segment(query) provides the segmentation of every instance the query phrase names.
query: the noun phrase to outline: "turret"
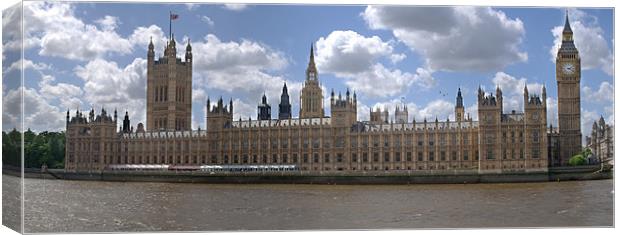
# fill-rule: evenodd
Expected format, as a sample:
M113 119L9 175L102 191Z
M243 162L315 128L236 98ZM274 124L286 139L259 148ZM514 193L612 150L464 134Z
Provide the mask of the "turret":
M206 111L209 112L210 110L210 100L211 99L207 98L206 105Z
M154 45L151 37L148 47L147 57L148 61L149 64L153 62L154 62L154 58L155 54L154 49Z
M500 89L499 84L496 88L496 101L500 111L503 111L503 97L501 87Z
M270 120L271 118L271 108L269 104L267 102L267 98L265 94L263 94L261 103L259 104L257 108L258 110L257 115L257 119L260 120Z
M191 65L192 61L192 50L190 40L189 38L188 41L186 48L185 61L189 64Z
M171 40L170 40L165 53L168 58L168 63L171 64L176 64L176 42L174 38L174 34L172 34L172 36Z
M529 94L527 86L527 84L525 84L524 89L524 105L526 105L529 101Z
M123 133L131 133L130 124L129 115L128 117L128 113L127 110L123 121L123 127L122 129Z
M349 100L350 100L350 92L348 88L347 87L346 94L346 99Z
M542 98L543 106L547 107L546 106L547 101L546 103L547 97L546 88L543 84L542 93Z
M465 119L464 112L464 108L463 99L461 91L461 90L459 87L457 94L456 100L455 113L456 121L459 122L464 120Z
M215 106L211 110L207 109L206 116L206 121L207 131L216 131L220 130L224 128L229 128L232 126L233 110L233 106L232 97L230 100L229 106L224 107L222 97L220 97ZM208 108L210 105L210 101L208 97L207 102Z
M232 119L233 111L233 102L232 98L230 98L229 103L229 112L231 116Z
M95 121L94 120L95 116L94 109L95 108L91 108L91 110L89 114L89 122Z
M291 111L291 107L288 93L286 83L285 81L282 91L279 107L278 119L282 120L285 119L290 119L292 116Z
M357 112L356 105L350 98L350 93L347 89L344 100L339 91L338 99L334 99L332 94L331 110L332 114L332 126L339 127L351 127L357 120ZM346 129L349 130L349 128Z

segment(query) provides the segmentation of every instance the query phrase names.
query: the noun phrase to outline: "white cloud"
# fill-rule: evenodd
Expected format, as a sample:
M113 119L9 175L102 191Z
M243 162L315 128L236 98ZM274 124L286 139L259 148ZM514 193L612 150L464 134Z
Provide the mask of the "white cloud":
M132 44L114 31L117 23L117 19L113 17L106 17L96 21L101 27L85 23L74 15L74 9L70 4L54 2L26 2L24 5L24 37L33 42L26 45L27 48L35 45L40 47L39 55L58 57L83 61L101 57L109 53L127 54L132 51Z
M3 10L2 15L2 47L3 61L5 57L4 53L9 50L12 51L18 51L22 46L22 42L27 45L28 41L24 41L21 34L22 30L22 16L21 7L14 6Z
M582 89L583 95L586 101L593 102L613 102L614 100L614 89L612 85L608 82L607 81L603 81L600 85L598 90L594 90L588 86L584 86Z
M613 67L614 61L612 52L604 36L604 30L599 26L596 18L588 15L584 12L576 9L571 9L569 12L569 17L571 28L575 36L573 36L575 45L579 51L582 69L600 69L609 75L613 75ZM554 44L549 52L551 61L555 63L556 56L562 41L562 33L564 26L564 21L561 25L554 27L551 31L554 37Z
M141 26L136 28L133 32L128 38L132 45L138 46L140 48L146 50L148 49L148 45L152 37L152 39L156 53L159 52L163 53L163 49L165 44L168 39L162 29L158 26L154 25L147 26L149 27Z
M394 54L390 55L390 59L393 64L395 64L403 60L407 57L405 54L401 53L402 54Z
M278 70L284 68L288 63L284 56L281 52L272 49L261 43L243 39L239 42L229 41L231 42L222 42L214 34L208 34L203 41L192 43L192 49L196 51L194 54L195 68L198 70L220 70L235 67L247 69L255 69ZM199 50L203 53L198 53Z
M51 65L41 62L36 62L36 63L30 60L26 59L18 59L20 60L16 61L10 65L7 69L2 72L7 73L14 71L18 71L21 69L25 70L30 69L32 69L38 71L44 70L48 70L52 68Z
M280 71L287 66L288 62L283 53L261 43L244 39L239 42L233 41L223 42L214 35L210 34L200 41L192 42L192 46L194 58L194 86L200 89L207 88L219 90L228 93L241 103L235 102L235 119L240 115L245 119L250 116L255 118L256 107L263 93L267 94L268 101L272 106L273 115L277 114L277 108L283 84L287 83L291 103L295 105L298 100L298 96L302 83L291 81L280 75L274 75L272 71ZM214 93L210 99L219 98L220 94ZM203 100L200 105L204 105Z
M592 127L592 123L599 120L600 116L597 112L589 110L584 109L583 107L581 110L581 127L582 137L583 135L582 141L585 142L585 136L589 136L591 133Z
M64 112L58 109L58 107L50 105L45 98L40 95L35 89L29 88L23 89L24 127L26 129L30 128L32 130L37 132L44 131L59 131L65 128L65 117ZM15 90L10 90L3 96L3 129L9 129L16 128L21 125L20 114L14 111L21 110L22 99L21 101L21 89L13 89Z
M361 93L366 97L388 97L397 95L407 91L411 85L416 84L423 88L429 88L435 85L435 81L428 70L418 68L416 74L411 74L407 72L403 72L398 69L391 70L384 67L382 64L378 63L370 67L370 70L365 71L354 76L346 81L346 85ZM377 86L375 85L381 82L381 86Z
M368 105L363 104L358 101L357 108L357 117L358 121L369 121L370 119L370 107L366 106Z
M235 3L230 3L228 4L224 4L223 8L234 11L242 11L246 9L247 8L247 4Z
M135 45L146 51L151 36L157 49L162 48L167 39L161 28L155 25L138 27L126 38L119 35L116 31L120 23L120 18L107 15L102 18L95 20L93 24L86 23L75 16L74 8L70 3L56 2L25 2L24 7L24 17L26 21L24 25L25 49L34 47L39 49L39 55L64 58L73 60L86 61L104 57L110 54L117 54L124 55L133 53Z
M427 106L420 109L414 106L414 108L409 110L410 114L413 110L413 115L416 119L421 121L425 118L430 121L435 119L436 117L440 120L446 120L446 118L450 118L451 120L455 120L453 112L454 112L454 103L444 100L436 100L427 104Z
M194 3L185 3L186 8L190 11L192 11L198 8L201 5Z
M215 26L214 25L214 22L210 17L206 16L202 16L201 19L202 21L206 23L211 27Z
M404 59L405 54L394 54L394 49L390 42L384 42L379 36L365 37L353 31L333 31L326 37L322 37L316 42L317 50L315 61L320 72L325 73L332 73L337 77L344 78L347 85L359 92L368 97L385 97L397 95L407 90L411 85L416 84L424 88L432 87L435 83L430 70L421 68L417 68L416 75L396 69L387 68L381 63L377 61L383 57L395 63ZM382 86L376 86L374 85L381 82Z
M205 128L205 117L204 119L205 112L206 100L207 94L205 90L200 88L196 89L192 89L192 103L194 107L198 107L199 110L198 113L194 112L192 112L192 129L197 129L199 126L203 131Z
M454 111L454 106L455 104L446 100L441 99L432 101L426 104L426 106L421 106L413 102L406 103L408 111L408 122L413 122L414 118L417 122L421 122L425 119L428 121L434 121L436 117L439 121L444 121L448 118L451 120L455 120ZM389 113L389 120L391 121L395 119L395 110L397 106L402 108L403 102L398 99L393 99L386 102L378 102L372 105L372 110L380 109L383 110L387 109ZM369 113L371 109L367 106L361 105L363 108L362 112L367 112L363 116L360 114L360 110L358 110L358 119L361 120L369 120ZM361 116L366 119L359 118ZM358 103L358 109L360 106Z
M366 21L371 29L390 29L396 37L410 48L425 57L427 65L433 71L441 70L448 71L490 71L502 69L507 65L527 60L527 53L518 49L525 32L522 21L518 19L509 19L503 12L486 7L416 7L394 6L368 6L361 15Z
M60 98L67 98L78 97L82 95L82 91L81 88L72 84L64 83L60 83L52 84L53 81L55 81L55 77L48 75L44 75L39 83L39 93L44 97L49 100Z
M117 17L106 15L105 17L94 21L99 24L102 29L106 31L113 31L117 28L120 23L119 18Z
M558 123L558 103L556 98L551 97L547 97L547 123L548 125L552 125L557 128L559 124Z
M110 113L115 107L121 114L126 108L129 112L132 123L145 122L146 108L146 60L137 57L132 63L121 69L115 62L98 59L91 61L84 66L77 66L74 70L75 74L84 81L83 92L84 90L84 99L94 107L104 106Z
M492 80L495 87L499 86L502 89L504 105L503 103L504 112L509 112L512 110L523 111L523 94L526 83L530 95L536 94L542 97L542 89L543 85L539 83L527 83L527 78L520 78L518 79L510 75L503 72L497 72ZM487 90L486 92L495 93L495 89L491 90Z
M243 120L247 120L251 118L253 120L257 120L257 106L253 103L249 103L245 101L238 98L233 100L234 109L233 111L234 121L239 120L240 117ZM274 106L272 104L272 112L275 111L273 110Z
M383 56L391 56L393 48L388 42L384 42L377 36L365 37L353 31L333 31L326 38L322 37L316 42L317 50L317 54L315 60L317 64L319 71L329 73L333 73L339 76L351 76L366 71L374 64L376 59Z

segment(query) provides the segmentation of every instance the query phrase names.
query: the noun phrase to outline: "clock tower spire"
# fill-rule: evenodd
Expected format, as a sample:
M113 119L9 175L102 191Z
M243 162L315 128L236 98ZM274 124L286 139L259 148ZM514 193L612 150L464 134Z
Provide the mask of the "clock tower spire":
M571 29L567 10L565 23L562 35L562 42L556 57L556 76L558 91L558 115L560 142L560 162L553 165L567 165L570 158L580 152L582 147L580 121L580 87L581 69L579 52L575 46L573 39L573 31Z

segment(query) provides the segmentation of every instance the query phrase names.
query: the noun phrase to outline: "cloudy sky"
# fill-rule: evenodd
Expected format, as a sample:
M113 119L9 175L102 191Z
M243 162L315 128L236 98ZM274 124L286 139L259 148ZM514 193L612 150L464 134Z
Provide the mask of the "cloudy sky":
M557 96L554 61L564 23L565 9L555 8L423 7L268 5L65 3L24 2L25 88L25 125L34 130L64 130L65 110L79 108L83 110L106 108L110 111L117 108L121 114L128 110L133 124L145 121L146 50L149 38L153 38L157 58L161 55L168 36L168 12L173 11L180 17L172 24L181 57L188 39L192 42L194 60L192 128L204 127L204 105L207 97L233 99L235 103L234 119L256 118L256 106L264 92L273 108L272 117L277 117L277 106L282 85L287 82L293 105L293 116L298 116L299 91L303 82L311 43L316 46L316 61L325 96L333 89L337 92L350 88L358 93L358 118L367 121L371 107L388 107L392 113L395 106L403 102L409 107L410 119L454 119L453 110L457 88L462 88L466 110L477 120L475 93L479 85L491 93L499 84L505 95L504 112L523 109L522 92L526 83L530 93L539 93L543 85L547 85L549 122L557 126ZM589 134L592 120L602 116L613 123L613 40L612 27L613 11L609 9L569 9L571 23L582 60L582 78L581 87L583 132ZM19 15L6 10L3 14L3 75L10 78L19 75L16 36L8 32L16 25L7 23ZM9 111L20 97L12 89L18 85L5 78L3 90L4 109L3 129L13 129L18 118ZM326 114L330 113L326 97Z

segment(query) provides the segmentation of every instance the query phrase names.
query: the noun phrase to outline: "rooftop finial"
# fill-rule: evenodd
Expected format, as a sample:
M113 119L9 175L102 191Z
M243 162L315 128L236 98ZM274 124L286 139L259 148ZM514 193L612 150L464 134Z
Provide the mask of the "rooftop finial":
M568 9L566 9L565 18L565 27L564 25L563 33L572 33L572 31L569 21L569 16Z

